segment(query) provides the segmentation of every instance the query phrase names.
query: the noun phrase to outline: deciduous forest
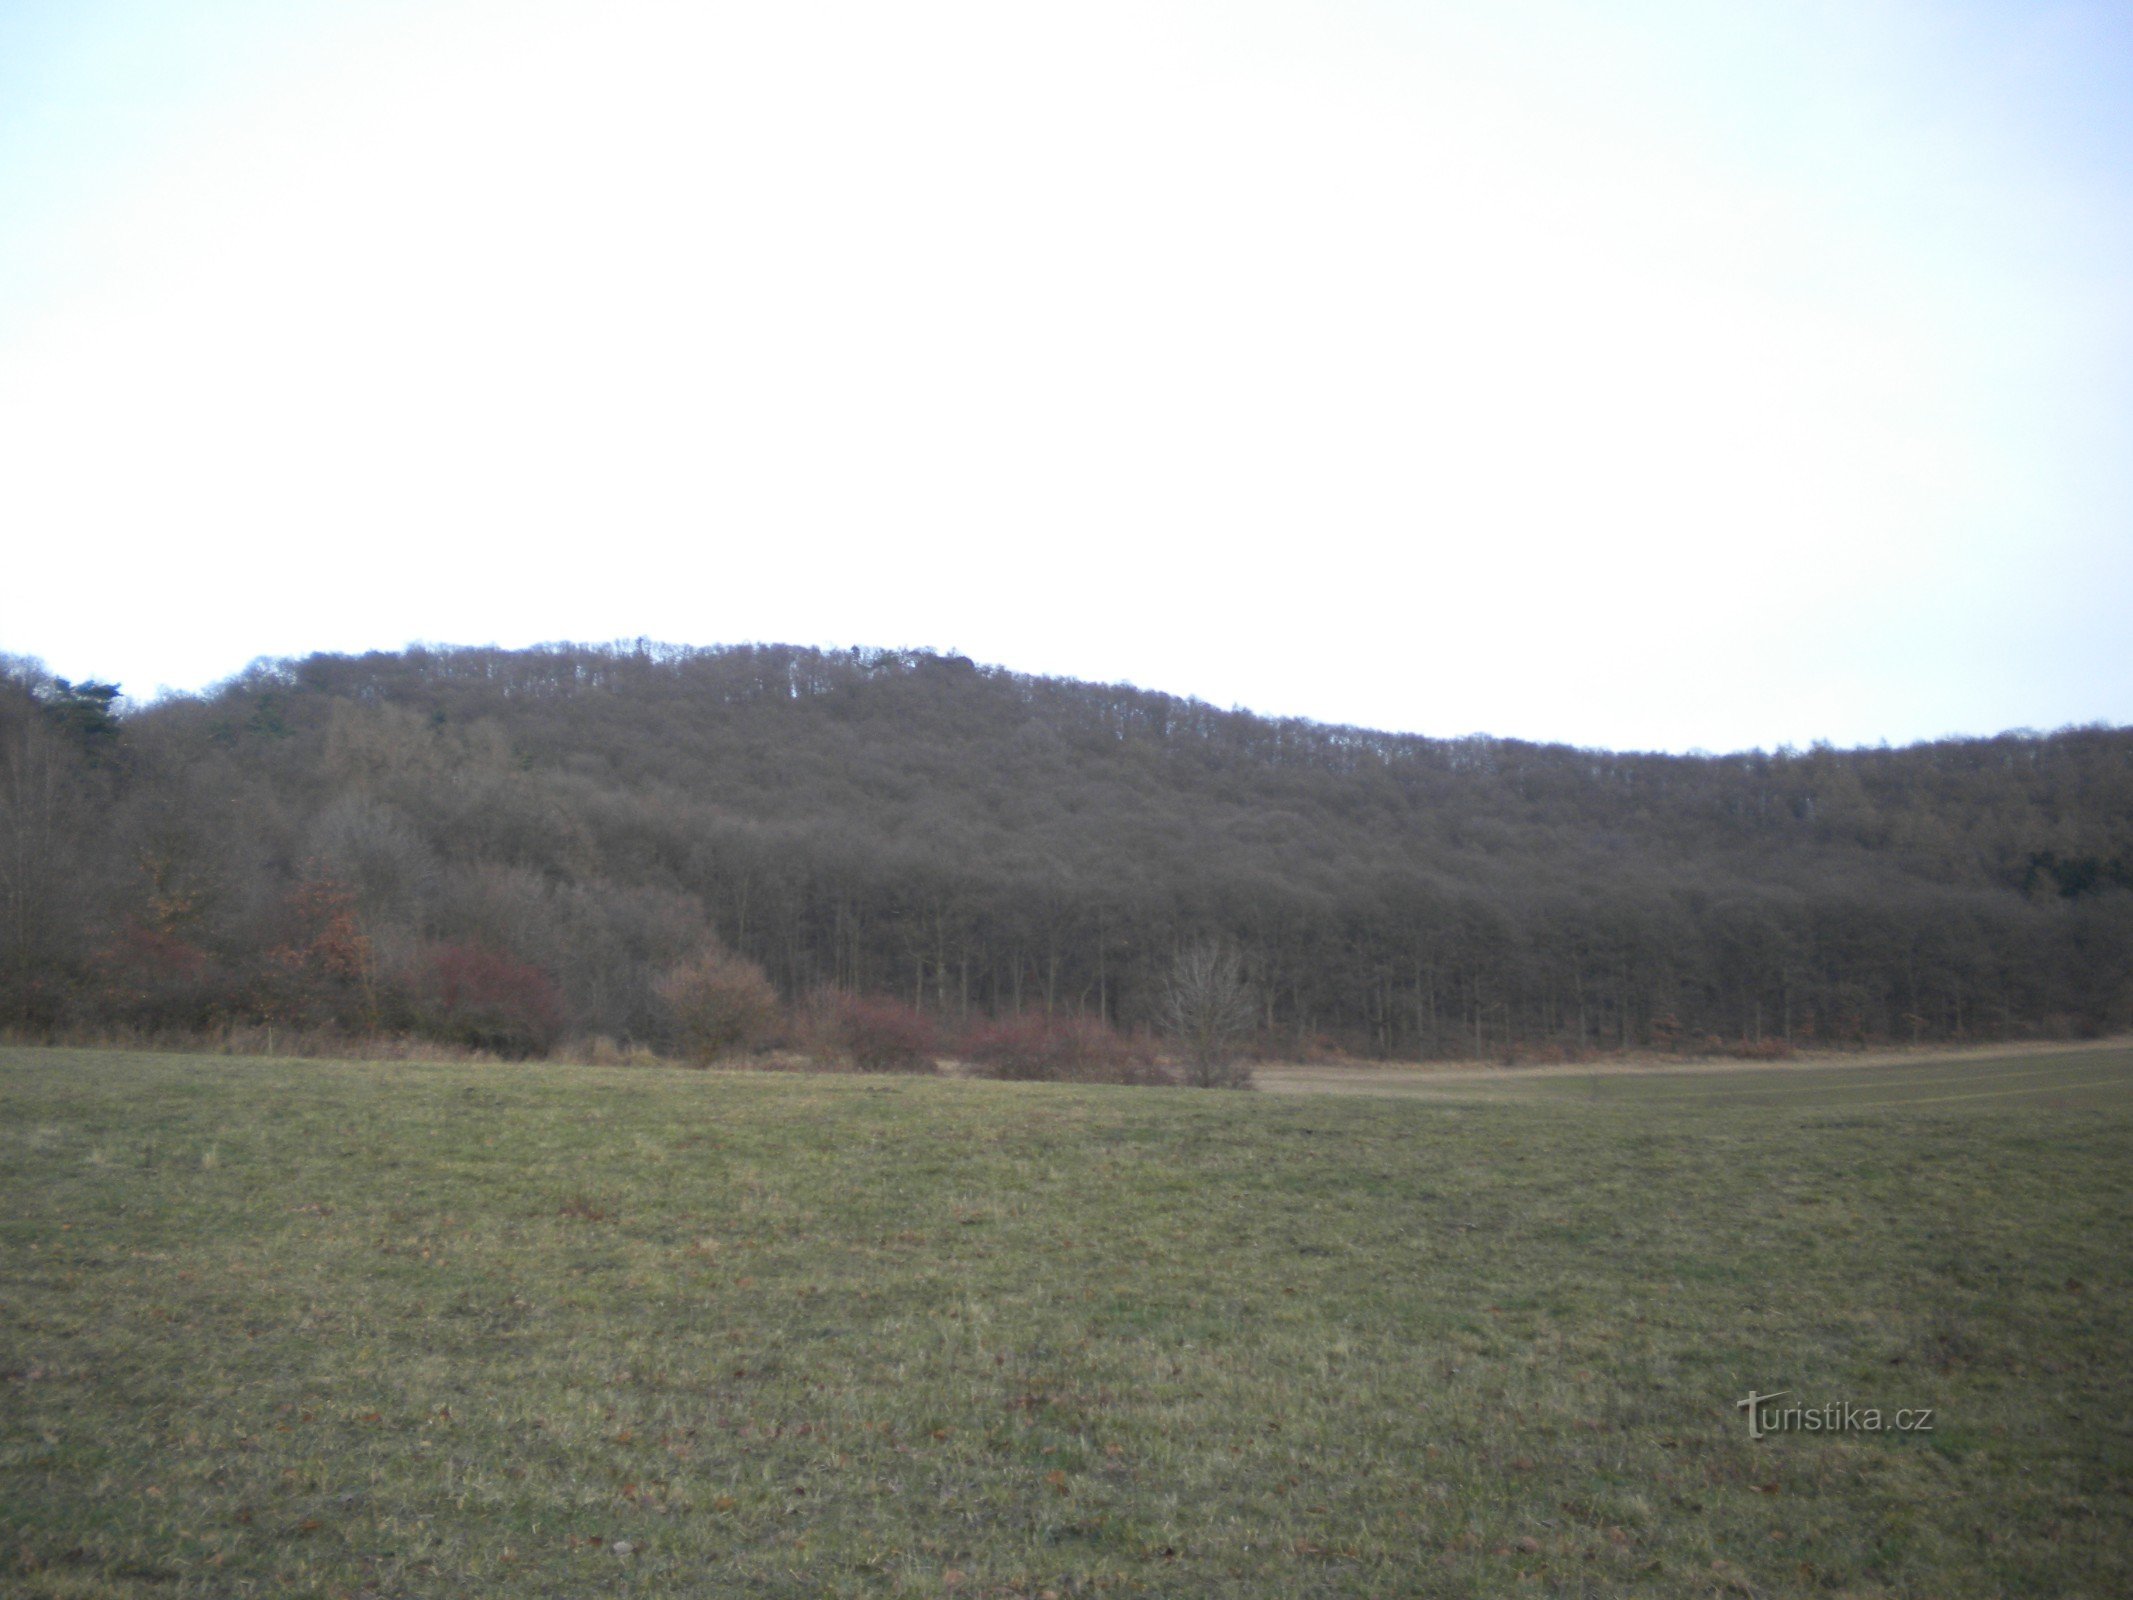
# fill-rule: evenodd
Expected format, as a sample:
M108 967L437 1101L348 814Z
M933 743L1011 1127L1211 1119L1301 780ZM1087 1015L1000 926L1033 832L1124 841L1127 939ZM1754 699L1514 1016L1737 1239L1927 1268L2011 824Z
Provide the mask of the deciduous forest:
M1326 1048L1399 1057L1524 1057L1630 1048L1725 1049L2094 1033L2133 1025L2133 729L2090 727L1876 749L1706 755L1619 754L1485 737L1429 738L1262 717L1139 689L1033 677L928 652L638 645L393 652L264 662L204 694L130 705L108 684L67 682L14 659L0 689L0 1025L25 1038L127 1028L158 1037L273 1025L478 1042L524 1054L595 1036L662 1047L675 1024L660 987L708 949L758 962L788 1007L828 993L896 1000L950 1026L1040 1012L1148 1028L1178 952L1211 941L1241 961L1264 1053Z

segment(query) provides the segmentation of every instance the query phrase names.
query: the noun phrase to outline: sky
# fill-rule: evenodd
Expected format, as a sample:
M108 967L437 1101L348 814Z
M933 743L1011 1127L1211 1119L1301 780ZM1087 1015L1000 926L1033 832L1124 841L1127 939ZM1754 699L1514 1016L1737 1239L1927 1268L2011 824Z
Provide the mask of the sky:
M1649 750L1869 744L2133 718L2133 13L2119 0L1737 0L1078 0L1071 5L839 0L11 0L0 8L0 649L147 695L201 689L264 655L573 639L913 646L1330 722Z

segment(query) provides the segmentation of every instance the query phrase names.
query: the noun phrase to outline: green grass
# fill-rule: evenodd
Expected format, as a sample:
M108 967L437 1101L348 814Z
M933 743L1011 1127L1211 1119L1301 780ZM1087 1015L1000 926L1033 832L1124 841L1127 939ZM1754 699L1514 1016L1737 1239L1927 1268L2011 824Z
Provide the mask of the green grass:
M408 1066L0 1050L0 1586L23 1595L702 1595L2121 1594L2133 1592L2133 1282L2133 1053L1910 1068L1552 1077L1437 1099L1285 1096L542 1066ZM1862 1406L1935 1408L1932 1432L1749 1437L1733 1402L1751 1388Z

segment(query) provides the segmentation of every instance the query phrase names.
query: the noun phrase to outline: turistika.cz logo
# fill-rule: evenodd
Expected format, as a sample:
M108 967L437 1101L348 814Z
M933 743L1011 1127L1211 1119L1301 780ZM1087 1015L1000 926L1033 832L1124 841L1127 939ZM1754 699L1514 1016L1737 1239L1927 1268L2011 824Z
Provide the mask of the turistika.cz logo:
M1751 1391L1745 1399L1735 1402L1735 1409L1746 1412L1750 1439L1758 1440L1778 1433L1818 1433L1933 1432L1935 1408L1906 1408L1890 1412L1837 1400L1813 1407L1798 1403L1782 1407L1774 1403L1793 1394L1792 1390L1761 1394Z

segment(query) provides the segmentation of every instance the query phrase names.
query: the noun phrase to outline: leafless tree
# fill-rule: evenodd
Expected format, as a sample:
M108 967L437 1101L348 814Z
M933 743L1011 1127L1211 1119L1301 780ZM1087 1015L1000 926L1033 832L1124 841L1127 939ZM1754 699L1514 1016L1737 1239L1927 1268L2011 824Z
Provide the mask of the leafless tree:
M1188 1082L1199 1087L1250 1088L1251 1070L1239 1059L1256 1023L1257 1011L1236 951L1218 943L1204 942L1185 948L1176 958L1162 998L1162 1021L1184 1055Z

